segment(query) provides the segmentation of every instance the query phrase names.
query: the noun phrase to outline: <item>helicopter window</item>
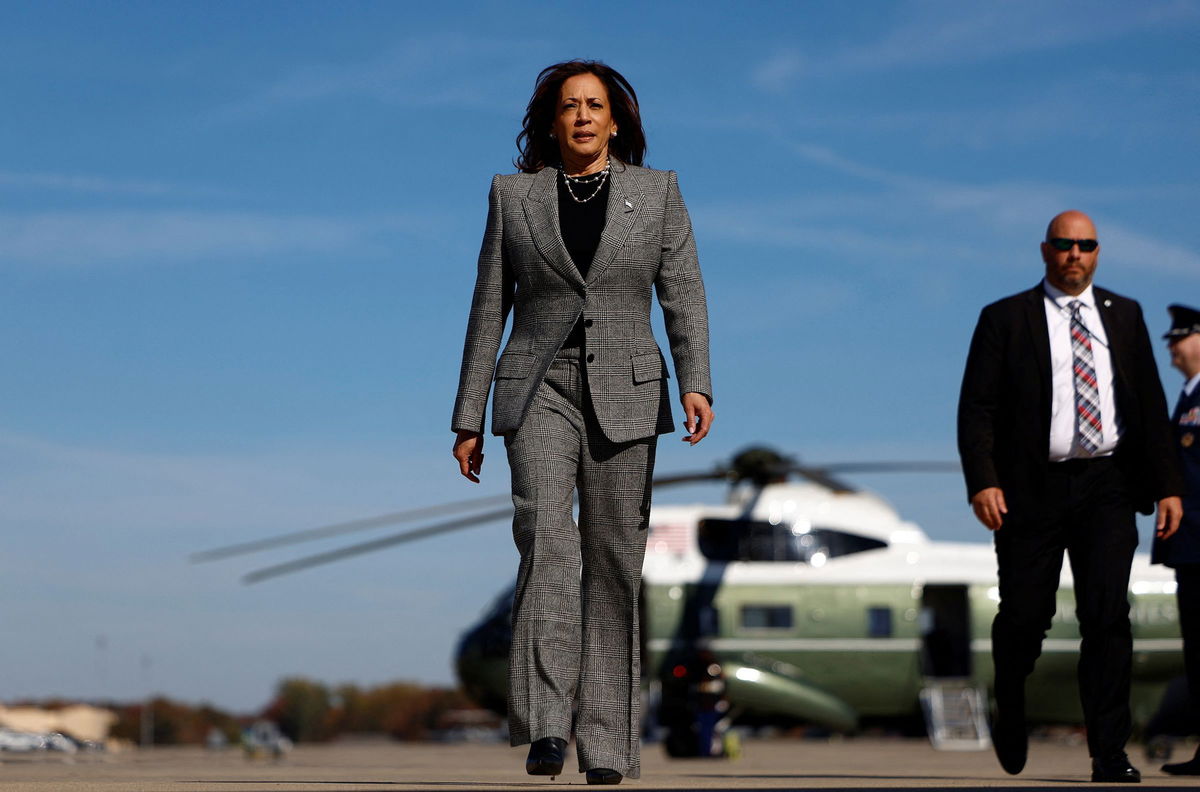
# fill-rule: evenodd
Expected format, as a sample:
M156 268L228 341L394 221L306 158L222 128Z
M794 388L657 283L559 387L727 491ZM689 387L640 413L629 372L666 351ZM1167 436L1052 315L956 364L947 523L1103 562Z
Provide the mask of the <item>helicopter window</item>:
M868 636L874 638L882 638L891 637L893 633L893 614L891 608L885 607L871 607L867 609L868 625Z
M816 549L825 554L825 559L839 557L881 548L887 548L887 542L843 531L823 528L812 528L808 535L814 537L814 542L820 546ZM814 552L810 557L810 563L817 565Z
M817 527L802 528L798 525L754 520L710 518L699 521L698 538L701 552L709 559L719 561L800 562L819 567L832 558L885 547L885 542L839 530Z
M758 629L787 630L793 628L793 612L791 606L757 605L744 605L741 609L741 627L748 629Z

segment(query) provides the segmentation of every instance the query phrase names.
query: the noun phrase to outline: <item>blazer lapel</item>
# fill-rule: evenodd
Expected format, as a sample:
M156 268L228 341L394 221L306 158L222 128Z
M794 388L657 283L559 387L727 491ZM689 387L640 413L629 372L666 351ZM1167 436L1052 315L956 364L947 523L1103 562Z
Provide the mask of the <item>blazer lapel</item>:
M1093 287L1093 291L1097 312L1106 334L1115 383L1119 389L1122 383L1130 381L1125 377L1125 367L1124 355L1126 348L1122 340L1132 337L1121 324L1121 317L1112 307L1111 294L1100 288Z
M644 198L624 166L616 162L610 172L610 182L608 202L606 210L606 224L589 270L587 281L589 285L595 282L604 272L613 261L626 242Z
M577 287L583 287L585 282L571 259L561 235L557 204L557 186L558 170L548 166L538 172L529 193L522 201L534 245L546 262L566 280Z
M1046 294L1041 283L1028 292L1025 307L1026 318L1033 343L1033 351L1041 381L1041 391L1044 408L1043 412L1048 418L1051 410L1051 373L1049 335L1045 305Z

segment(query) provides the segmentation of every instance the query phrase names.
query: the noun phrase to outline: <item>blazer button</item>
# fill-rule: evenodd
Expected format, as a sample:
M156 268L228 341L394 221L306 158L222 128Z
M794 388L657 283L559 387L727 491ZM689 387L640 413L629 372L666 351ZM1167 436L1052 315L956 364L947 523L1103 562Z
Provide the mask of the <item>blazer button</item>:
M590 353L589 353L586 358L586 362L590 363L594 362L595 356L594 354Z
M584 321L584 326L589 328L593 326L593 320L589 318Z

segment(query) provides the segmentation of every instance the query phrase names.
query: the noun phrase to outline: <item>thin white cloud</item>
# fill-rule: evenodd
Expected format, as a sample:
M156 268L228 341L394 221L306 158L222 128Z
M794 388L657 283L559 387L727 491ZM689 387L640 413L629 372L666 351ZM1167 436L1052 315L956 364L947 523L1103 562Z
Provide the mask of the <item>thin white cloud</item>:
M786 50L777 53L759 65L752 71L751 80L755 87L771 93L780 93L787 90L802 74L804 66L803 58L797 50Z
M869 165L847 157L824 145L796 140L777 129L771 129L778 143L808 161L863 180L893 187L910 187L921 182L921 179L906 174Z
M1100 3L1047 3L1042 0L1012 0L1002 3L964 3L951 0L925 0L911 3L899 23L878 40L864 42L823 61L830 71L867 71L939 64L976 62L1024 53L1108 40L1146 29L1167 28L1200 21L1200 7L1189 2L1137 3L1118 2Z
M1181 188L1170 186L1065 188L1058 183L1026 182L967 183L921 176L860 162L826 146L796 140L765 127L781 148L812 164L851 177L851 186L874 186L869 192L850 191L794 200L724 204L698 204L691 209L703 234L719 239L761 243L797 249L824 250L860 256L862 261L947 261L940 241L943 229L969 227L975 235L986 233L998 241L1027 236L1033 246L1048 219L1067 206L1134 199L1137 195L1177 195ZM1146 271L1200 278L1200 254L1182 246L1169 244L1105 219L1103 210L1094 213L1105 244L1105 258L1132 271ZM989 257L986 252L956 251L954 260L967 256ZM887 228L876 222L864 222L863 218L888 218Z
M885 188L895 193L888 202L908 213L915 204L946 214L971 214L987 225L999 228L1024 227L1033 218L1048 218L1058 211L1070 197L1080 195L1078 190L1069 191L1054 183L1002 183L976 184L914 175L904 171L865 164L824 146L793 140L778 134L779 143L807 161Z
M165 262L234 255L248 257L299 250L330 251L356 240L357 230L349 223L316 217L286 218L233 213L209 213L193 211L92 211L0 215L0 262L23 265L86 267L104 263L153 260Z
M219 121L258 116L281 107L344 97L368 98L388 104L415 106L494 103L491 86L524 84L529 75L506 75L514 66L512 52L538 48L540 44L530 41L524 42L450 34L425 36L406 40L384 53L349 62L317 62L308 64L251 91L248 96L213 112L210 117Z
M216 258L248 259L283 253L373 252L385 250L380 238L395 233L427 234L446 223L433 215L420 217L395 215L345 219L320 216L177 210L78 211L0 214L0 269L27 267L83 268L118 263L173 263Z
M1134 3L1122 2L1092 3L1066 2L1048 3L1043 0L1011 0L1001 3L964 3L957 0L917 0L902 6L895 24L874 40L857 40L853 45L823 53L787 49L775 52L750 69L750 81L754 88L779 93L793 86L802 74L820 79L857 73L939 65L974 63L1038 51L1107 41L1144 30L1175 28L1200 23L1200 5L1182 0L1175 2Z
M165 197L190 196L195 197L204 196L212 197L226 195L226 191L150 181L129 180L82 174L39 173L0 171L0 188L27 190L39 190L115 196Z
M1116 259L1118 264L1133 271L1150 270L1184 276L1193 279L1200 277L1200 255L1192 249L1170 244L1113 223L1103 223L1102 218L1097 220L1103 242L1103 259Z
M1088 199L1098 202L1153 197L1177 201L1195 196L1196 188L1191 185L1156 185L1115 187L1093 186L1083 189L1076 187L1066 188L1055 182L1014 182L970 183L913 174L899 169L876 166L847 156L827 146L796 139L773 126L760 126L763 132L771 136L778 146L813 164L853 177L856 181L877 185L915 198L938 211L953 212L969 212L986 217L991 224L1000 227L1010 227L1027 223L1030 217L1040 218L1042 223L1068 203ZM861 196L851 200L862 201Z
M1040 91L992 99L983 106L970 102L915 109L899 105L890 108L869 103L846 106L835 113L814 113L799 105L785 123L792 135L801 129L834 140L849 134L860 139L864 133L918 141L927 148L960 147L981 151L1042 144L1060 139L1068 122L1072 139L1111 145L1125 141L1157 139L1186 147L1200 130L1192 110L1200 99L1200 72L1187 68L1165 73L1092 67L1083 81L1076 76L1047 77ZM762 127L761 115L725 115L717 119L687 120L690 125L738 129ZM756 72L749 79L755 87L777 93L787 89L783 79L764 82ZM1061 96L1074 98L1069 120L1063 120ZM815 74L813 80L827 80L829 74Z
M775 205L742 205L736 208L699 205L691 210L696 226L709 238L759 245L835 253L841 262L894 262L898 257L906 260L922 258L928 255L935 246L934 242L877 230L866 230L843 219L838 223L819 223Z

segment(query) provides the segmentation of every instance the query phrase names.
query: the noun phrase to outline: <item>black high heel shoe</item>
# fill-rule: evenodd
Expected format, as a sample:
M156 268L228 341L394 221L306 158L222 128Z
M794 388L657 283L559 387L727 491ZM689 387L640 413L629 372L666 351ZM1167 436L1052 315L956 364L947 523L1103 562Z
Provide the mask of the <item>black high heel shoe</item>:
M564 761L564 752L567 744L565 739L554 737L545 737L532 742L526 761L526 772L531 775L543 775L556 776L561 774Z
M605 768L588 769L585 774L587 785L615 785L620 784L623 779L622 774L614 770Z

